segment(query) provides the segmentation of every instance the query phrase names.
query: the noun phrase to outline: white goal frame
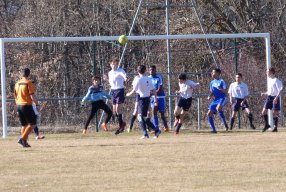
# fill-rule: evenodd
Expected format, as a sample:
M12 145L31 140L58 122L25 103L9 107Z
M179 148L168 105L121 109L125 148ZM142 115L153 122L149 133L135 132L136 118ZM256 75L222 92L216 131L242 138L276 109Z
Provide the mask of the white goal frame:
M0 38L0 51L1 73L1 82L2 104L2 120L3 138L7 138L7 113L6 92L6 79L5 72L6 74L5 57L5 43L33 42L57 42L80 41L117 41L120 36L94 36L92 37L48 37L26 38ZM239 33L237 34L200 34L178 35L164 35L142 36L128 36L128 41L139 40L158 40L191 39L214 39L235 38L265 38L266 63L266 67L268 70L271 66L271 56L270 37L270 33ZM273 126L273 120L271 111L268 111L269 117L269 121L272 128Z

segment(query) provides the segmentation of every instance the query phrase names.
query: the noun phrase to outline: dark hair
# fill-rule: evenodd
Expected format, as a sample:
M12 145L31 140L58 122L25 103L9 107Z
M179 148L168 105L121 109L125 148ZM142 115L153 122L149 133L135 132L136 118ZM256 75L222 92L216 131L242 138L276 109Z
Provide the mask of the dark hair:
M157 68L155 67L157 66L153 65L151 66L150 67L150 68L155 69Z
M221 69L217 68L215 68L214 71L220 74L221 74Z
M187 79L187 75L185 73L181 73L178 78L181 80L186 80Z
M23 68L22 75L25 77L29 77L30 73L30 69L29 68L25 68L24 70Z
M112 57L110 61L110 63L119 63L119 59L116 57Z
M144 74L146 71L146 66L145 65L141 65L137 67L137 72L141 74Z
M240 73L235 74L239 76L242 78L242 74Z
M96 80L100 80L100 77L95 75L95 76L92 77L92 81Z
M276 72L274 67L270 67L268 70L273 74L275 74L275 72Z

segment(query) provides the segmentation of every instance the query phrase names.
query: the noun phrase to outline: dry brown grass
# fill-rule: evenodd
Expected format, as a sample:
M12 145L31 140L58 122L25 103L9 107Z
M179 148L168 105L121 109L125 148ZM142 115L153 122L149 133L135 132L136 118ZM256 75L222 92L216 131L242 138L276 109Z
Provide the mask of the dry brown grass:
M119 136L115 136L111 133L90 133L87 137L80 134L49 134L45 140L37 141L30 139L31 149L21 148L17 143L17 136L10 136L6 139L0 139L1 152L0 169L0 191L97 191L194 191L286 191L286 132L270 133L240 131L231 133L219 133L215 135L204 132L189 132L176 136L170 133L162 135L159 139L139 140L139 132L129 134L125 133Z

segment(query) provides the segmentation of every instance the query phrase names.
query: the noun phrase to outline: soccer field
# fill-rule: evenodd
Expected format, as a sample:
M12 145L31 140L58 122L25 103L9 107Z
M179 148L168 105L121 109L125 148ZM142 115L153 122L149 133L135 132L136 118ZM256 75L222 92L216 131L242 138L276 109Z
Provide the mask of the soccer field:
M264 132L236 131L228 133L222 132L214 135L206 132L184 132L178 136L171 133L164 134L158 139L139 140L140 132L135 132L131 134L125 133L115 137L113 132L101 133L90 132L87 136L83 136L79 133L69 134L54 134L46 135L46 139L35 141L32 136L29 141L33 148L22 148L17 142L17 136L10 136L5 139L0 139L1 152L0 171L0 191L93 191L170 191L286 191L286 132L280 129L279 133Z

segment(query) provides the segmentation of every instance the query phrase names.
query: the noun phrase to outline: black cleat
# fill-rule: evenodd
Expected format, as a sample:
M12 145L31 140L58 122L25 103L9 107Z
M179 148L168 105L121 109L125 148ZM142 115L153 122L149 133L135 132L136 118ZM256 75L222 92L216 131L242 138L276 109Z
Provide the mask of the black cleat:
M21 138L18 140L18 142L21 146L22 144L22 147L26 148L31 147L27 142L28 141L26 141Z
M250 126L253 130L257 128L252 124L250 124Z
M274 132L278 132L278 131L277 127L273 127L275 128L271 131Z
M263 132L267 131L270 127L270 125L264 125L266 126L262 129L262 133Z

